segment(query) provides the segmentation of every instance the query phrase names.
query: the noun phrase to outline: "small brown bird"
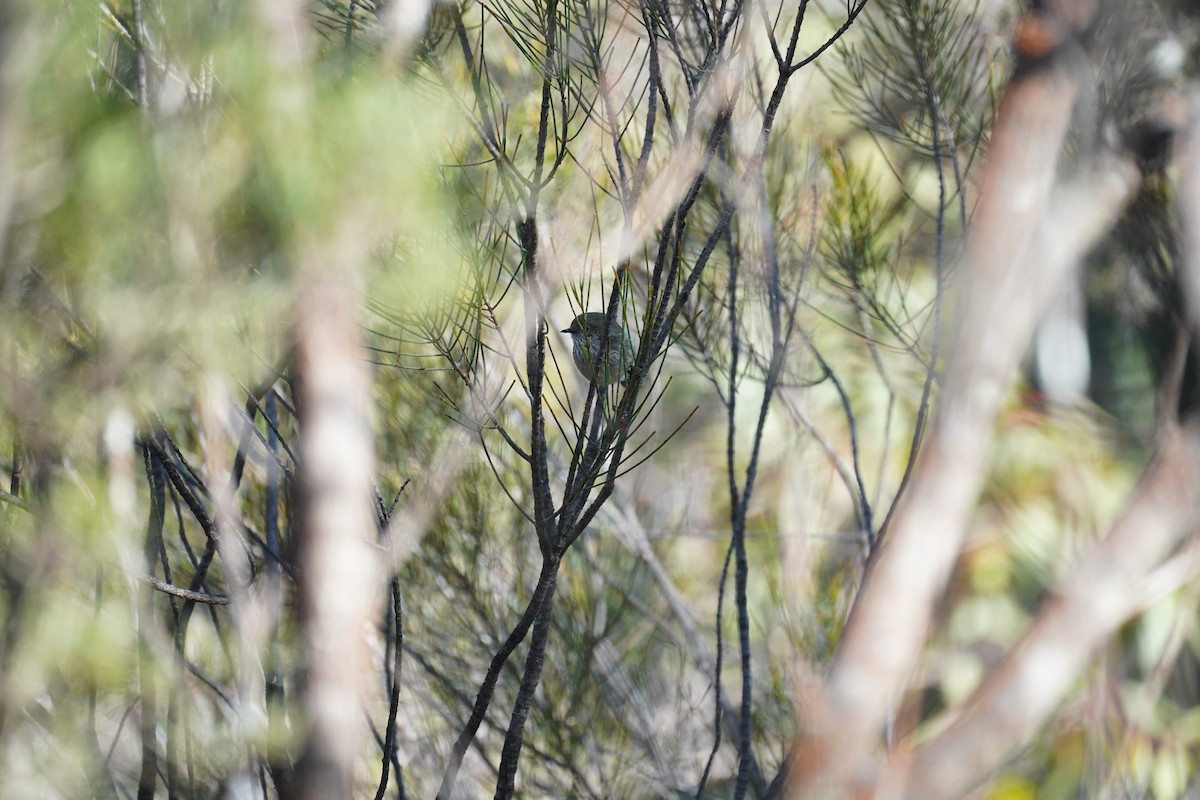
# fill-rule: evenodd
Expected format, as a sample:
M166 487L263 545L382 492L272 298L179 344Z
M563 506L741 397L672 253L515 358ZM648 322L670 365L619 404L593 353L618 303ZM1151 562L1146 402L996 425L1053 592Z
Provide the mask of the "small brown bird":
M586 312L576 316L569 327L561 332L571 335L573 345L572 352L575 365L588 380L602 387L627 378L635 357L635 351L629 334L616 316L609 325L607 338L604 334L606 315L600 312Z

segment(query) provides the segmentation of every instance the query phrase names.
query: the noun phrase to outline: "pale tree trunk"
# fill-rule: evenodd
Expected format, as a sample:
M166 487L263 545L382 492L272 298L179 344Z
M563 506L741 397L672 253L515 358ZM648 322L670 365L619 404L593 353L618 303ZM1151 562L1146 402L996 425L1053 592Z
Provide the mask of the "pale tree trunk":
M366 641L377 609L377 595L382 574L379 557L372 544L375 528L370 500L374 462L370 409L370 381L357 320L357 306L345 283L323 278L311 280L299 300L293 329L295 396L300 427L298 585L305 661L300 701L305 734L303 753L297 764L294 798L346 798L362 794L355 791L354 766L366 743L364 700L371 668Z

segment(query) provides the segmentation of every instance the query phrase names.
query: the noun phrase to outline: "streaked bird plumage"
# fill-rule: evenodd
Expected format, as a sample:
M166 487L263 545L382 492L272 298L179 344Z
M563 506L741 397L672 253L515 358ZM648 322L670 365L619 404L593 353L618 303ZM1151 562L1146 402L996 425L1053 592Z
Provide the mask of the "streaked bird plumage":
M569 327L561 332L571 335L573 345L572 352L575 365L588 380L600 386L606 386L626 379L634 361L635 350L628 332L621 324L620 318L616 317L609 323L607 337L605 331L606 314L600 312L586 312L576 316Z

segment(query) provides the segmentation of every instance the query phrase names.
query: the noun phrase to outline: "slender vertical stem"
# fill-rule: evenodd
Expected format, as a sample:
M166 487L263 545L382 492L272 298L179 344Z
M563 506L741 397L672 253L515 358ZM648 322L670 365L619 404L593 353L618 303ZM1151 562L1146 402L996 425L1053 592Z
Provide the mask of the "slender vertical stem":
M143 582L138 589L138 607L139 649L138 672L141 707L140 723L141 743L141 771L138 784L138 800L154 800L158 767L157 748L157 690L154 660L147 633L154 616L153 589ZM162 534L165 512L165 483L161 469L146 447L142 449L150 490L151 503L143 555L146 571L152 572L162 541Z
M544 664L545 651L552 619L553 601L557 578L557 561L555 563L536 619L521 682L503 747L495 800L512 800L515 784L515 780L523 739L524 729L534 692L537 687Z

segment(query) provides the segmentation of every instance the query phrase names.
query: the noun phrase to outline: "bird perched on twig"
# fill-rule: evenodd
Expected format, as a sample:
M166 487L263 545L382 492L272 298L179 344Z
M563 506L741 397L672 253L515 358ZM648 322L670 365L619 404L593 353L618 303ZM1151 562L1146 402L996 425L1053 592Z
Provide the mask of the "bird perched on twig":
M574 363L584 376L601 388L627 378L635 357L635 350L627 329L621 323L620 319L615 316L608 325L608 332L605 336L606 315L601 312L588 312L577 315L568 328L561 332L571 335L573 346L572 351Z

